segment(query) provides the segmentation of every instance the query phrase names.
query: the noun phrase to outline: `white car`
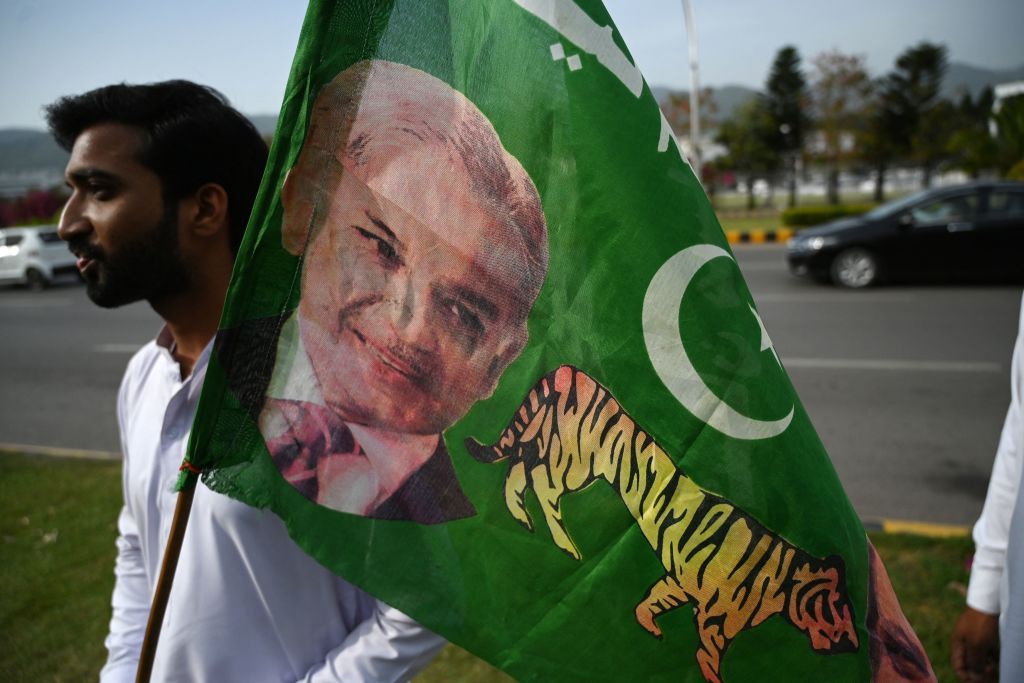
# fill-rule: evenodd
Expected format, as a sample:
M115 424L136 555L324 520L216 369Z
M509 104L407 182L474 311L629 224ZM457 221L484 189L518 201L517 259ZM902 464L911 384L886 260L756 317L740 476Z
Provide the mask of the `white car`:
M75 257L57 234L57 226L50 225L34 227L13 227L0 229L0 282L24 284L34 290L43 289L56 280L65 277L74 277L78 275Z

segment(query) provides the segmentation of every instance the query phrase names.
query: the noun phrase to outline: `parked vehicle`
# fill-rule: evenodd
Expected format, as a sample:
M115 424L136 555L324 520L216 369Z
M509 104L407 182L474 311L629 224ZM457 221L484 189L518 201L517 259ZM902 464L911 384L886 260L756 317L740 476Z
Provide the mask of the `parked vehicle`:
M0 229L0 282L23 284L34 290L44 289L60 277L77 277L76 257L68 250L67 245L58 237L56 225L34 227L14 227Z
M787 258L791 272L852 288L866 287L882 280L940 280L1024 281L1024 182L990 181L925 190L882 205L857 218L837 220L815 228L804 230L789 240Z

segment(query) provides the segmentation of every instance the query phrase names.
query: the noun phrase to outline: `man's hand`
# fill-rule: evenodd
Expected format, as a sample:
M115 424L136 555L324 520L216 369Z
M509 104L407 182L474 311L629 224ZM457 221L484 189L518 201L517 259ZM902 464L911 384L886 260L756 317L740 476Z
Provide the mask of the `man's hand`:
M998 676L999 638L998 617L966 607L955 625L952 636L952 665L959 679L965 683L980 683L997 682Z

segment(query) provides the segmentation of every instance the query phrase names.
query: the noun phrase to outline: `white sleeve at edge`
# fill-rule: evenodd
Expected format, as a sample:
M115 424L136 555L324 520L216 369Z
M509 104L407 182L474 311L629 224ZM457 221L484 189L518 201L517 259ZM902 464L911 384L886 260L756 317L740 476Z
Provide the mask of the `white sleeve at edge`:
M351 632L340 646L328 653L323 663L314 667L301 679L301 683L329 683L356 681L379 683L396 683L409 680L426 666L445 644L445 640L422 626L398 610L378 601L374 614Z
M982 513L974 527L973 536L976 548L967 594L968 607L990 614L998 614L1000 610L999 598L1000 582L1004 567L1010 523L1021 477L1024 419L1021 393L1024 383L1024 327L1021 328L1014 348L1011 372L1011 401L1001 435Z
M114 568L115 582L112 598L112 614L109 631L104 643L108 651L108 659L100 673L100 683L130 683L135 680L138 661L150 607L150 593L143 562L137 525L129 503L131 499L128 492L128 478L129 460L125 448L124 418L125 414L125 382L122 382L118 397L117 412L121 437L123 461L122 470L122 483L124 502L118 520L117 554Z

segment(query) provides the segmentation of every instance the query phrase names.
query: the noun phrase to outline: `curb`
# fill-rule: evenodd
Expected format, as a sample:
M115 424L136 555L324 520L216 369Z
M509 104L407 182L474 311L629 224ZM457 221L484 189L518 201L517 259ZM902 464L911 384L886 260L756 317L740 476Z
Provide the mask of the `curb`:
M752 230L748 231L730 230L726 230L725 234L729 243L734 244L743 243L756 244L780 242L784 242L794 235L795 231L789 228L781 228L777 230Z
M904 520L878 519L880 520L862 520L863 525L866 531L879 532L889 534L907 534L935 538L948 538L969 536L972 530L970 526L937 524Z
M120 453L104 451L40 446L10 443L0 443L0 454L24 454L36 456L82 460L103 461L120 461L122 458Z

